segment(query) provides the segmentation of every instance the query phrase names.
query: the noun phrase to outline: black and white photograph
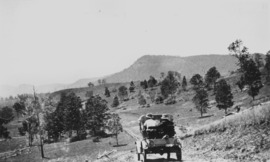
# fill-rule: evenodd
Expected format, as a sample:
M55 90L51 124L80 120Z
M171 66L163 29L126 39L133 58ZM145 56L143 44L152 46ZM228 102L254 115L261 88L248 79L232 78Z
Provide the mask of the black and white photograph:
M270 162L270 0L265 0L0 0L0 162Z

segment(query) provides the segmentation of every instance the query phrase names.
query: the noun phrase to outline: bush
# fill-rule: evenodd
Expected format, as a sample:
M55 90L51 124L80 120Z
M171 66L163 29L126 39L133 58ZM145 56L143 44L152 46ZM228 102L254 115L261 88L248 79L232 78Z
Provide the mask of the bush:
M157 95L155 98L155 103L158 104L159 104L163 103L163 97L161 95Z
M140 105L145 105L146 104L146 100L142 94L140 97L139 95L138 102Z
M98 137L96 137L91 140L94 142L100 142L100 138Z
M175 96L172 96L168 97L165 101L164 99L164 104L167 105L175 104L176 102L176 97Z

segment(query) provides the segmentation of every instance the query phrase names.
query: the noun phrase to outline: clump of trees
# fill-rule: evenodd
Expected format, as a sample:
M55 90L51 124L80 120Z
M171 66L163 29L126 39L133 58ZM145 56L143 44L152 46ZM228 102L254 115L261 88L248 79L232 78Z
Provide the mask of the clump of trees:
M256 64L254 60L250 57L247 47L243 46L243 42L240 40L236 40L236 41L231 43L228 48L228 50L234 54L232 55L238 59L238 63L237 64L239 67L238 71L241 73L242 77L238 83L239 88L242 90L242 86L243 88L246 84L248 87L248 93L253 99L254 100L256 95L258 95L259 91L263 86L261 80L261 73L258 67L262 65L259 63ZM257 62L260 62L259 59L257 59Z
M146 80L140 82L140 86L144 89L147 89L148 88L148 84Z
M77 140L86 139L86 130L90 130L94 136L98 135L98 132L102 131L105 127L110 114L107 113L108 109L107 105L107 101L103 99L98 95L92 96L86 101L85 105L85 109L82 108L82 102L79 97L72 93L67 94L63 93L60 99L54 112L47 112L45 115L45 125L44 129L48 132L48 138L54 141L58 141L62 134L68 134L69 137L72 137L72 132L76 131Z

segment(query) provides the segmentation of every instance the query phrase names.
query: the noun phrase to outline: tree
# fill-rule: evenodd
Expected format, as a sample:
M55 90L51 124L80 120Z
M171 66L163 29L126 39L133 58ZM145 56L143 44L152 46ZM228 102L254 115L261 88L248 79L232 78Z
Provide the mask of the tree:
M132 81L131 80L129 89L130 93L133 93L135 88L134 82Z
M25 107L24 103L20 102L16 102L13 106L14 110L16 111L17 117L18 119L19 117L19 116L21 113L22 115L25 109Z
M217 84L217 90L216 94L215 99L217 103L217 107L220 109L224 109L225 110L225 114L227 114L227 109L233 106L233 100L232 102L233 96L231 92L231 88L229 84L227 84L227 82L223 79L221 79Z
M108 127L111 132L115 137L116 138L116 142L117 146L119 145L118 142L118 134L123 131L123 128L120 122L121 118L120 119L119 115L114 113L115 114L111 114L110 117L109 121L108 122Z
M94 87L94 84L91 82L89 82L88 85L88 87Z
M0 110L0 138L6 138L4 139L12 138L9 136L9 132L7 128L3 126L5 125L3 124L8 124L10 122L14 119L14 117L12 109L6 106L1 109Z
M104 84L106 84L106 79L102 79L101 83Z
M141 105L145 105L146 104L146 100L143 95L139 95L141 96L138 96L138 103Z
M174 94L176 92L179 85L178 82L174 76L174 73L171 71L169 71L166 77L161 83L161 88L160 86L161 92L161 94L165 97L163 98L167 98L170 95Z
M49 141L50 140L52 139L54 142L58 141L59 138L64 129L62 118L58 111L53 111L55 112L46 112L44 119L46 124L45 125L44 130L47 131Z
M241 91L241 93L246 83L245 84L245 80L243 75L242 74L239 81L237 81L236 85L238 86Z
M87 98L88 96L88 98L93 96L93 91L87 91L85 95Z
M105 95L106 97L110 97L110 90L109 92L108 87L105 87Z
M160 79L163 80L165 76L165 74L166 73L162 72L160 74Z
M266 71L267 76L266 77L267 82L270 83L270 50L269 50L266 55L265 62L265 66L264 67Z
M140 81L140 85L143 89L147 89L148 88L148 84L146 80L145 80L141 82Z
M229 51L233 53L231 54L238 59L238 63L237 64L239 67L238 71L243 72L247 69L245 69L246 63L250 58L248 51L248 48L244 46L243 47L243 43L242 40L239 39L237 40L236 41L231 43L228 48Z
M183 77L182 86L183 90L186 91L187 83L186 77L185 76Z
M157 80L152 76L151 75L148 81L148 85L151 89L153 87L157 84Z
M99 131L104 127L106 123L108 118L108 114L107 111L109 110L107 106L107 101L101 98L101 97L97 95L89 98L86 103L85 110L86 119L88 119L85 121L86 127L87 129L91 129L95 137L97 131Z
M254 56L254 60L256 64L259 69L264 66L263 60L261 54L257 53L255 53Z
M127 99L128 94L127 89L125 86L120 86L118 90L118 94L119 98L123 101L126 97Z
M201 116L201 117L204 115L202 114L207 112L208 102L208 95L206 90L202 88L201 88L196 91L196 95L193 97L192 101L194 102L195 106L195 107L199 112L200 110Z
M78 136L79 132L79 130L82 129L81 113L80 110L82 107L81 100L77 95L76 97L75 93L69 93L65 98L63 103L64 109L63 113L64 131L66 132L70 132L69 136L70 135L71 137L71 132L74 130L76 130Z
M254 100L256 95L258 95L259 91L263 86L262 85L261 78L261 74L258 67L256 66L255 62L251 59L249 59L246 64L246 69L244 73L244 76L245 82L249 87L248 93L253 99Z
M220 74L217 70L216 67L211 67L213 68L210 68L207 72L205 76L205 82L208 88L212 89L213 86L218 78L220 78L221 75Z
M102 84L102 80L100 79L98 79L98 84L101 85Z
M30 116L23 121L22 124L23 131L27 133L26 134L28 138L27 141L28 139L28 145L31 146L32 146L33 140L34 140L34 136L38 133L38 130L39 122L36 115L32 115Z
M117 107L119 105L119 101L117 96L115 96L113 100L113 102L111 106L113 107Z
M199 88L203 85L203 79L201 75L199 74L195 74L195 76L194 74L190 80L190 83L193 85L195 90Z

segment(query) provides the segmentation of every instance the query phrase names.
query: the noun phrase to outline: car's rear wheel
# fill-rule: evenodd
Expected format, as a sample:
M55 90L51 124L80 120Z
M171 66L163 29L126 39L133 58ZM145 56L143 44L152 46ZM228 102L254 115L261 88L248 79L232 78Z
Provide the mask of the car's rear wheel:
M167 158L169 161L170 157L170 152L168 152L167 154Z
M147 153L145 151L143 154L143 162L146 162L147 160Z
M182 154L181 149L177 152L176 153L177 160L182 161Z

